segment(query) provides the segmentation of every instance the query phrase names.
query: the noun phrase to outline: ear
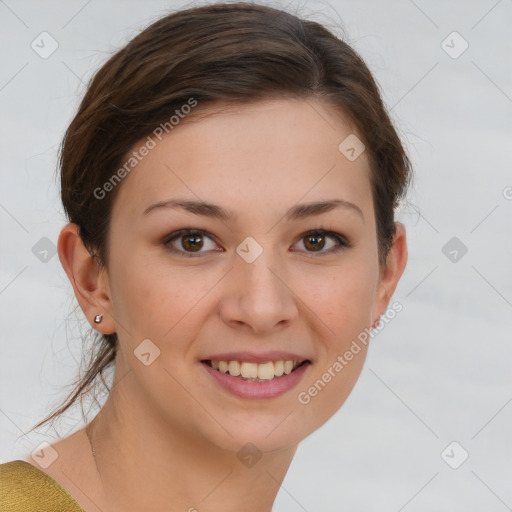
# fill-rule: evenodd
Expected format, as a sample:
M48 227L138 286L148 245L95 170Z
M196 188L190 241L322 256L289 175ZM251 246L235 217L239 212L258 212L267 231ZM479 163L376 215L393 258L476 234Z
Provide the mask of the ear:
M79 234L79 225L69 223L62 228L59 236L57 248L60 261L73 287L75 295L86 317L93 328L104 334L111 334L117 331L112 314L112 306L110 298L110 292L107 272L105 268L101 268L97 259L92 257L84 245ZM102 323L94 323L94 317L99 314L103 315Z
M387 309L392 296L401 277L405 268L407 262L408 256L405 227L402 223L396 222L396 231L393 242L386 259L386 266L381 270L379 281L377 285L372 314L372 327L376 327L381 317Z

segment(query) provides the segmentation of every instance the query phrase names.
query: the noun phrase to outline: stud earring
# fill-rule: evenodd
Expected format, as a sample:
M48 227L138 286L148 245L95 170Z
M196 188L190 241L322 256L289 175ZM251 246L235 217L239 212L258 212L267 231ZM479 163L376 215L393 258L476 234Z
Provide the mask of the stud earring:
M102 321L103 315L101 314L99 314L94 317L94 322L96 323L100 323Z

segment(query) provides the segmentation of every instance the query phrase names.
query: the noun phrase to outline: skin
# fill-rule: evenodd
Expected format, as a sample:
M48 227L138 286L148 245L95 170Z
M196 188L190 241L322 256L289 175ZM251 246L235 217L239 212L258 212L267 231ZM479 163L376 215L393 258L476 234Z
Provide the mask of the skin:
M104 333L118 332L120 347L116 362L115 385L104 407L90 424L96 459L92 457L84 428L53 445L60 457L45 471L64 486L87 511L232 511L257 512L270 510L300 441L324 424L343 404L361 373L367 349L363 348L306 406L297 400L298 393L308 389L347 350L358 334L375 324L387 308L407 262L406 231L400 223L384 269L379 267L375 220L366 152L351 162L338 149L339 143L356 131L349 121L319 101L278 99L259 102L185 120L163 139L122 182L114 203L109 240L110 255L107 268L101 268L87 253L72 223L62 229L58 244L59 256L81 307L93 327ZM273 349L296 351L312 361L299 385L277 398L252 400L235 397L216 385L198 361L208 355L233 350L265 351ZM180 210L157 208L144 216L147 206L176 197L211 202L236 212L237 218L223 221ZM165 236L184 228L202 229L213 236L203 236L199 257L171 253L162 243ZM300 220L286 221L283 214L291 207L307 202L342 199L359 206L362 216L351 208L339 208ZM329 236L316 252L304 232L321 228L343 234L353 245L331 253L337 242ZM133 354L136 347L147 337L160 349L160 356L147 367ZM253 263L246 263L235 250L247 236L253 237L264 251ZM250 469L240 462L236 454L249 441L264 454ZM171 245L185 254L180 238ZM93 317L102 312L104 321L95 325Z

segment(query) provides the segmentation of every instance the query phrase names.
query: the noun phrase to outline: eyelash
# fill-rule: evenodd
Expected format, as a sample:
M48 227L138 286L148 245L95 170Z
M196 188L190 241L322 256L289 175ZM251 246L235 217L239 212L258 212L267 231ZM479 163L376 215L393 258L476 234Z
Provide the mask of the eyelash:
M309 236L320 236L332 238L337 242L338 246L327 251L321 251L317 252L313 251L305 251L314 255L325 255L337 253L345 249L352 247L351 243L345 236L335 232L319 229L314 230L310 230L300 236L299 241ZM196 253L178 250L171 246L170 243L179 238L186 235L198 235L207 237L214 241L214 238L208 233L202 230L194 229L182 229L171 234L165 237L162 242L166 249L175 254L186 257L200 257L201 252Z

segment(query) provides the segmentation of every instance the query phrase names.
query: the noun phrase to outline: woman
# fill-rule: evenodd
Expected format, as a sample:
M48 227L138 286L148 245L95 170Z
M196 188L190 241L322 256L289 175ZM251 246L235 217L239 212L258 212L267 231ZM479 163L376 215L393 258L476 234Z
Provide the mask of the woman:
M89 512L153 510L269 511L300 442L322 425L342 406L361 372L368 346L368 332L385 313L408 259L404 226L394 221L394 211L410 180L410 164L366 65L351 48L320 25L268 7L241 3L212 5L177 12L158 20L121 49L97 72L64 138L60 158L62 201L69 220L59 235L58 253L84 315L99 334L101 346L96 359L67 403L38 426L67 410L108 366L115 365L114 383L104 407L87 426L64 439L2 466L1 510L28 510L29 503Z

